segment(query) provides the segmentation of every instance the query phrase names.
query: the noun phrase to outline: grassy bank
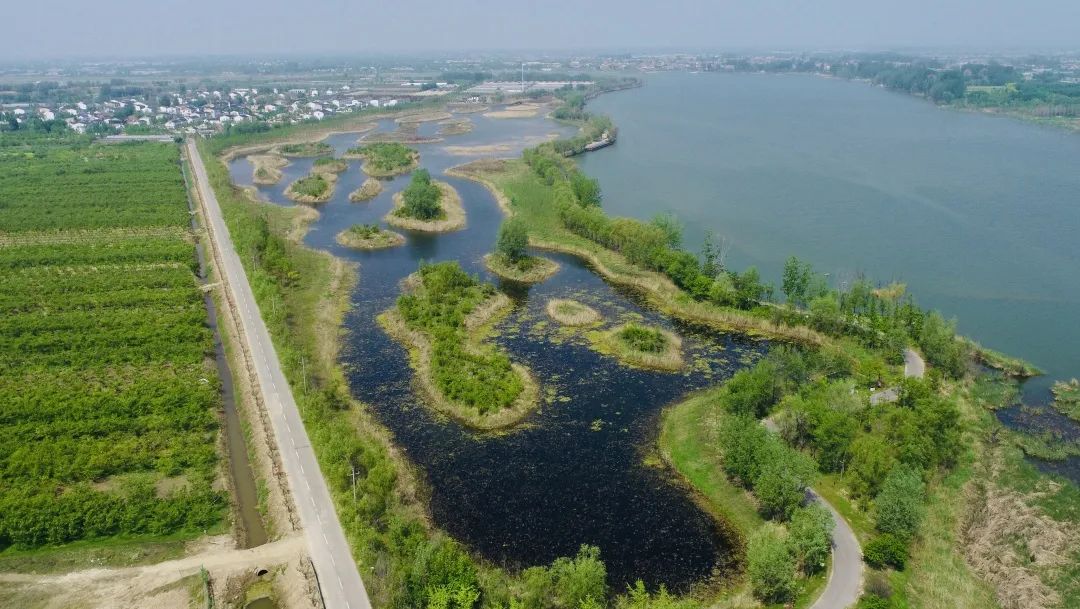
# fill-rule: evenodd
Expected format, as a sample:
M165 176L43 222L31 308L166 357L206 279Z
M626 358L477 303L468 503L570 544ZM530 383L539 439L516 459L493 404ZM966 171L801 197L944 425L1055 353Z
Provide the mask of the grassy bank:
M344 154L348 158L359 158L364 160L362 168L365 173L372 177L390 177L407 173L419 165L419 152L400 143L378 142L351 148Z
M301 203L310 204L326 203L332 196L337 179L336 173L328 172L324 173L314 172L307 176L297 179L286 188L284 195L291 200Z

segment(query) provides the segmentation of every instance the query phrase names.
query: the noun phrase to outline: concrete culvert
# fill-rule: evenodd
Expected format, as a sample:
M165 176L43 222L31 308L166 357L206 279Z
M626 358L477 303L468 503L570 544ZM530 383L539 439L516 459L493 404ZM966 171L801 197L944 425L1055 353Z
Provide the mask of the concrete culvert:
M268 570L264 568L257 568L255 572L256 576L260 577L264 576L268 574Z

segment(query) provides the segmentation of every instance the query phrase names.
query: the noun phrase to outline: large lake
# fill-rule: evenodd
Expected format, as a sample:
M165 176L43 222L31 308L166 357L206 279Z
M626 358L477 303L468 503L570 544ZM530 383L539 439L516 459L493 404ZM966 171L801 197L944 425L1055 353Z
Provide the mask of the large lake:
M753 264L778 284L784 259L795 253L840 283L861 272L879 281L905 281L920 303L958 318L960 331L991 347L1026 358L1048 371L1050 378L1080 377L1080 135L1027 124L1013 119L943 110L921 99L859 83L799 75L712 74L663 73L648 77L644 88L603 96L590 103L590 110L610 115L621 129L618 145L584 156L581 168L602 182L605 208L611 213L641 217L672 210L685 221L688 246L697 249L707 228L733 242L729 262L738 268Z

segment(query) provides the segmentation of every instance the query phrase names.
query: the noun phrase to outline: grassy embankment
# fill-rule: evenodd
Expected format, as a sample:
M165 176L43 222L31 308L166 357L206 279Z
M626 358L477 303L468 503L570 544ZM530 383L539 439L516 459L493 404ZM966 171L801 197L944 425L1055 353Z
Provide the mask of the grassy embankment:
M414 149L399 143L387 142L378 142L350 148L345 154L345 158L359 158L365 160L362 169L370 177L390 177L406 173L416 168L419 163L419 153Z
M410 293L400 297L396 307L379 316L378 321L390 335L409 346L412 364L432 406L439 411L477 429L490 430L514 426L538 406L538 388L527 367L511 362L505 353L485 342L492 326L512 308L510 300L490 284L483 284L464 273L456 263L441 263L422 267L408 282Z
M556 298L548 301L545 308L548 315L560 324L567 326L586 326L600 322L603 318L599 312L585 304L574 300Z
M341 232L336 236L336 240L339 244L356 249L369 250L389 248L405 244L405 237L393 231L385 230L375 225L365 224L357 224Z
M374 178L367 178L358 189L354 190L349 196L350 201L355 202L366 202L376 197L382 192L383 188L381 181Z

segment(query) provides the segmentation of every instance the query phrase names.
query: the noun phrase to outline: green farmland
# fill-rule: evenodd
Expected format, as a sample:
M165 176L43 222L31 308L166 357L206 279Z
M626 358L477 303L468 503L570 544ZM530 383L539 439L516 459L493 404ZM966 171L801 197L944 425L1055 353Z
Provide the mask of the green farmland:
M218 471L217 455L219 380L213 362L213 338L196 275L197 263L177 145L154 143L94 145L82 139L39 139L0 146L0 349L0 558L12 552L83 540L180 538L194 536L222 524L227 496L212 486Z

